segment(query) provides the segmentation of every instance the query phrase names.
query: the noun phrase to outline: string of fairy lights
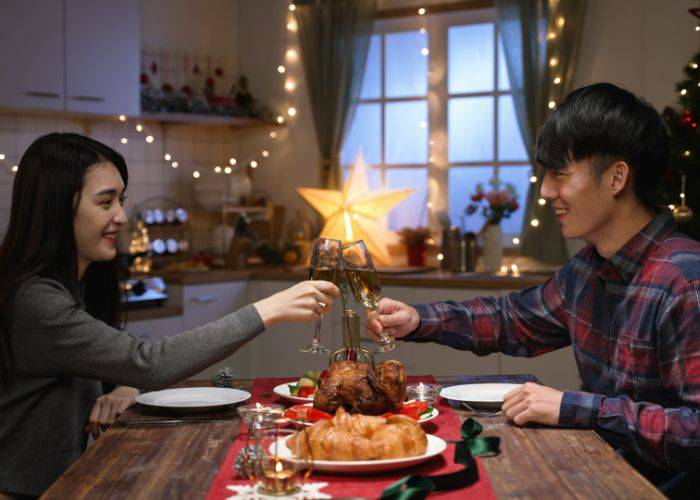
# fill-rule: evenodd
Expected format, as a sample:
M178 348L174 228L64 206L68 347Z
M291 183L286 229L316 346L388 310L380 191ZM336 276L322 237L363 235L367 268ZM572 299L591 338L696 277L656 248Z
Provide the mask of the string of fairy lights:
M263 146L254 154L242 161L234 155L211 163L205 166L184 160L176 156L173 150L167 147L166 140L162 140L162 161L165 166L174 169L180 169L188 167L192 169L192 177L195 181L205 174L222 175L230 175L235 173L237 169L249 168L256 169L272 156L273 145L280 136L280 131L272 129L267 131ZM282 106L284 112L277 114L268 128L284 126L287 122L298 116L298 111L293 102L295 93L298 89L299 55L296 38L298 27L293 15L297 7L291 2L288 6L288 15L286 27L284 50L276 69L277 74L281 77L286 99L286 104ZM117 143L126 146L131 140L142 140L149 146L158 146L158 142L147 120L129 117L123 113L113 119L120 124ZM15 157L0 150L0 164L10 175L19 171L19 152ZM138 135L138 139L129 136L132 128Z

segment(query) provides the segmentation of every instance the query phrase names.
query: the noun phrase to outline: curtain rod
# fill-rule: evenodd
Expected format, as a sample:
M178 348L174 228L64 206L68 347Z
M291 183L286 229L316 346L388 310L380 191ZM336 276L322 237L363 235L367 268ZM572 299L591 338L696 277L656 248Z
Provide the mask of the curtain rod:
M426 14L430 14L487 8L491 8L495 6L495 0L469 0L465 1L460 1L449 3L445 3L423 6L426 10ZM381 19L398 18L402 17L417 16L417 11L421 6L407 7L381 9L376 12L376 18Z

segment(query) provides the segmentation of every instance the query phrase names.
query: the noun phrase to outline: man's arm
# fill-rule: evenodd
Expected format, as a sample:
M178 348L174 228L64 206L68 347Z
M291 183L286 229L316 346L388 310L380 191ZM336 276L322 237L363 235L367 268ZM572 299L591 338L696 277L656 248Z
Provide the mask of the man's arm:
M686 470L699 467L700 458L700 290L697 283L691 283L676 296L657 321L657 335L658 365L662 383L667 393L667 399L670 403L665 407L659 404L634 401L627 396L609 397L583 392L565 392L561 403L559 425L572 427L595 428L609 440L651 462L678 470Z

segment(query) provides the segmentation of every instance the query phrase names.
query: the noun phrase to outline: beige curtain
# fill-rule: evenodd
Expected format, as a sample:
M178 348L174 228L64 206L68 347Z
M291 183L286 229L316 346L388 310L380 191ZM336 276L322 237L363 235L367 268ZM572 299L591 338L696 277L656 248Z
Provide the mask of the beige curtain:
M496 0L498 30L502 40L518 123L537 182L531 185L525 207L525 215L521 237L521 254L551 263L563 263L568 256L564 239L551 207L538 205L540 187L545 170L534 162L534 148L540 129L552 111L549 102L559 103L572 88L572 82L584 20L586 0ZM531 226L531 219L539 220L539 226Z
M376 6L375 0L297 0L295 10L302 57L317 139L322 160L321 171L321 185L326 188L339 188L341 184L339 156L345 134L351 120L360 90Z

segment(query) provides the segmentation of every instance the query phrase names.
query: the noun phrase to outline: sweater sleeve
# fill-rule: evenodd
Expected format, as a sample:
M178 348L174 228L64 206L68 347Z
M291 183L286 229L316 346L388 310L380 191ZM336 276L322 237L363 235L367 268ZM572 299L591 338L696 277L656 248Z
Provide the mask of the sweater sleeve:
M94 318L80 307L62 285L53 280L38 278L25 283L14 296L12 346L16 369L46 376L72 376L95 379L117 384L153 389L163 388L178 382L227 357L264 330L263 322L254 306L249 305L216 321L174 336L160 339L144 339L112 327Z

